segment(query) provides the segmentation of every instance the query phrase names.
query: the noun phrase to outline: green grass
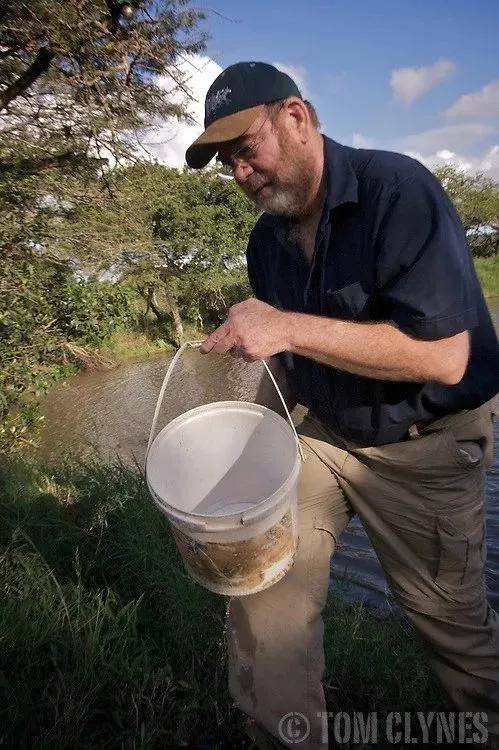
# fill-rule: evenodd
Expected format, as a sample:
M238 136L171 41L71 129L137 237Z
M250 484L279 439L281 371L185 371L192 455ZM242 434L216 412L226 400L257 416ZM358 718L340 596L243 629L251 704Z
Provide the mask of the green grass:
M340 594L329 597L325 610L326 694L331 706L328 710L349 712L360 711L366 712L377 710L381 715L393 710L410 711L446 710L446 701L430 670L429 664L409 624L405 621L377 618L360 603L348 606Z
M117 363L134 358L140 358L162 352L175 351L177 347L172 341L168 339L165 331L158 325L154 323L149 323L148 330L124 331L117 331L99 347L99 353L105 358ZM184 332L184 340L202 340L208 335L191 326L186 326Z
M159 332L156 336L137 331L117 331L99 347L99 352L104 358L119 362L127 359L143 357L149 355L174 349L174 346L166 341Z
M111 748L161 748L186 746L207 734L215 738L220 748L245 746L242 718L232 704L227 688L224 622L226 599L208 592L188 578L178 554L168 524L152 504L139 474L123 468L64 464L51 469L9 459L0 468L0 579L2 590L0 620L0 746L44 750ZM329 600L326 617L327 691L335 706L347 710L424 710L442 704L420 648L399 622L377 620L360 606L347 607L337 595Z
M474 261L478 276L481 283L485 298L495 297L499 297L499 257L489 257L487 258L475 258Z

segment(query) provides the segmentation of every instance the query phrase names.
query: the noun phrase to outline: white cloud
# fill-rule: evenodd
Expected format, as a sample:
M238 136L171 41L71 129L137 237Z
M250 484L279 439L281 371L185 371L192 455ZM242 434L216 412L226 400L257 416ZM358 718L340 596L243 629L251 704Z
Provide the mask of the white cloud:
M490 125L479 123L466 123L446 126L417 133L398 138L392 144L397 151L416 151L424 154L433 153L445 149L452 151L457 151L468 148L472 145L489 136L494 132L494 128Z
M288 65L280 62L273 62L272 64L278 69L290 76L297 85L304 99L309 99L307 77L307 73L304 67Z
M174 120L163 123L157 130L144 139L143 143L148 152L160 162L172 167L182 167L185 163L185 152L188 147L204 130L204 105L205 97L209 87L223 69L209 57L193 55L179 65L181 71L185 76L187 86L193 99L189 106L194 123L180 123ZM171 90L172 82L170 78L165 77L160 82L167 90ZM181 92L174 92L172 98L177 101L181 99Z
M408 104L438 85L453 73L456 67L454 61L442 59L430 66L414 67L409 67L396 69L391 72L390 84L392 88L394 99L402 102Z
M455 153L447 149L441 149L443 150L437 152L437 157L438 157L444 160L449 160L453 158Z
M498 181L499 179L499 144L495 144L487 151L482 160L483 171L495 171Z
M499 120L499 79L486 85L480 90L463 95L450 107L446 110L445 115L448 118L473 118L488 119L490 118Z
M472 125L464 127L457 131L455 127L428 131L387 142L357 133L353 134L352 142L354 147L365 148L376 148L403 153L416 159L432 170L439 166L446 164L452 164L460 171L467 173L482 173L487 177L499 182L499 143L488 146L481 154L473 156L466 153L467 148L482 137L484 132L483 128L487 128L488 134L492 129L487 126Z
M469 174L480 173L489 178L499 182L499 145L493 145L482 154L476 157L450 151L445 149L433 154L410 153L410 155L422 162L430 169L434 169L439 166L449 164L455 166L458 170Z
M371 149L376 147L375 144L376 143L375 139L365 136L362 134L355 131L352 135L352 145L356 148L360 148Z

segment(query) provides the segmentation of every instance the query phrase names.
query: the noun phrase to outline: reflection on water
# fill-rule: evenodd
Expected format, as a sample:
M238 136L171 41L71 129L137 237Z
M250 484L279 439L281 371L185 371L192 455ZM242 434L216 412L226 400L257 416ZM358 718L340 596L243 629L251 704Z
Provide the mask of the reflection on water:
M98 457L106 461L121 460L142 465L153 415L160 388L172 355L168 354L146 360L126 364L111 370L76 375L67 385L52 390L42 405L46 423L41 449L41 457L54 460L67 450L83 458ZM177 363L168 385L159 417L157 430L182 413L202 404L223 400L254 400L263 367L261 363L247 364L234 360L229 356L205 356L194 350L187 349Z
M120 460L142 466L153 414L159 390L172 355L163 355L140 362L129 363L112 370L75 376L67 385L55 388L45 400L43 406L46 423L41 449L41 456L52 461L69 451L83 458L99 457L106 461ZM246 364L229 356L206 356L188 348L178 362L168 385L158 423L158 429L180 414L198 405L224 400L253 400L263 371L262 363ZM332 559L332 585L337 585L340 579L347 581L346 594L353 599L360 599L384 612L398 613L391 603L388 587L375 554L358 518L354 518L343 533L338 549ZM494 464L487 476L487 579L492 607L499 611L499 418L495 424L495 447ZM496 325L499 330L499 299L489 305ZM297 422L303 413L298 407Z

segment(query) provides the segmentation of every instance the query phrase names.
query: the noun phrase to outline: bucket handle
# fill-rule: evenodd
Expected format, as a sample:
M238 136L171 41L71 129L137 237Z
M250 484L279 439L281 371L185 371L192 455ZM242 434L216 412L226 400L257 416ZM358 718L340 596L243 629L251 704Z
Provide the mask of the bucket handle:
M145 456L145 462L147 462L148 454L153 440L157 422L165 391L174 367L179 357L187 347L199 348L204 341L187 341L179 348L172 360L168 368L160 390L154 414ZM288 409L282 394L276 381L265 360L261 359L279 396L294 434L298 450L302 461L306 461L304 455L295 427L293 423Z

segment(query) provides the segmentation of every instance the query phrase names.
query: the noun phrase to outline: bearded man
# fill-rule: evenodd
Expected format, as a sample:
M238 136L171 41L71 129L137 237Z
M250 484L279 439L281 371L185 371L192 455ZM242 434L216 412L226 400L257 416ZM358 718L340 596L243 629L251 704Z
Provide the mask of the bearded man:
M300 741L300 748L326 748L322 612L328 591L331 557L343 529L355 513L361 519L395 596L426 647L434 671L457 711L481 712L493 747L499 747L499 618L487 602L484 578L485 555L484 494L485 471L492 463L492 399L499 388L499 355L497 339L474 269L465 233L456 211L438 180L419 162L402 154L343 146L321 133L315 111L289 76L262 62L244 62L230 66L217 77L206 96L205 132L187 149L186 161L192 168L202 168L214 157L231 168L237 185L263 212L252 231L247 248L248 277L255 296L231 307L226 322L204 341L201 352L228 352L247 361L269 358L290 410L298 402L309 410L298 430L306 458L300 475L298 505L299 546L293 567L279 582L262 592L228 601L229 689L248 719L248 731L261 747L281 747ZM257 400L280 411L277 401L263 383Z

